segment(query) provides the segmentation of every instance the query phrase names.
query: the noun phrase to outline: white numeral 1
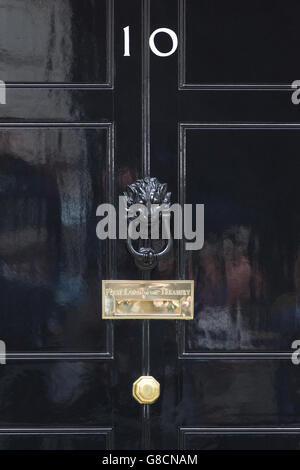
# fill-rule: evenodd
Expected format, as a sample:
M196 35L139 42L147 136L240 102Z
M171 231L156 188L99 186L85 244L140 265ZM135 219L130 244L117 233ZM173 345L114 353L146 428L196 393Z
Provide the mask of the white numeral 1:
M130 28L128 25L127 27L123 28L124 34L124 56L130 56L130 36L129 38L130 30L129 32Z

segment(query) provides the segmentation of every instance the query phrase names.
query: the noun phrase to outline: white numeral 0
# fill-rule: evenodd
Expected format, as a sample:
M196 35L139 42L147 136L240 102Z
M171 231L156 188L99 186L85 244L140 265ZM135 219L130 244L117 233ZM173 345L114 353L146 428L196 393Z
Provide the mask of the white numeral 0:
M173 30L166 28L159 28L159 29L154 30L149 39L149 45L152 52L158 56L162 57L166 57L172 55L176 50L178 46L178 39L176 34ZM168 52L162 52L158 50L156 46L154 41L156 36L159 33L164 33L168 34L171 38L173 44L171 50Z
M162 57L166 57L172 55L176 50L178 46L178 39L176 33L172 30L168 28L159 28L153 31L149 39L149 46L152 52L156 55ZM172 41L172 49L168 52L162 52L158 50L155 44L155 38L158 33L163 33L167 34L171 37ZM123 28L124 34L124 56L130 56L130 27L128 26Z

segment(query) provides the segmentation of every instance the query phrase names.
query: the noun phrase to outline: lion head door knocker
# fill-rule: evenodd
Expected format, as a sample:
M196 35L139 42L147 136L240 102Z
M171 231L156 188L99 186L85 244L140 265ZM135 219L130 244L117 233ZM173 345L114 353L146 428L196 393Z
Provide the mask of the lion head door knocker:
M134 257L136 265L142 270L151 270L156 266L159 260L169 252L172 246L172 239L170 233L170 203L171 193L167 191L167 183L162 184L155 177L146 177L127 186L124 193L127 202L128 222L129 223L127 241L128 250ZM155 251L153 242L159 238L160 227L163 234L168 236L163 236L165 243L161 251ZM139 232L135 231L138 226Z

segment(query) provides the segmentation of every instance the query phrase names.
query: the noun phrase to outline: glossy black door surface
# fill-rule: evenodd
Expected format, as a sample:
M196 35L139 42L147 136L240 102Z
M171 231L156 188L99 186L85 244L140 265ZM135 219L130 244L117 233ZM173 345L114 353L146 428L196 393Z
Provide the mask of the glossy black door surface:
M291 84L300 74L296 58L300 43L298 21L300 6L296 0L281 1L193 0L39 0L0 0L0 80L6 81L6 105L0 105L0 339L7 343L7 364L0 366L0 449L298 449L300 444L300 381L297 366L291 363L291 344L300 334L298 299L300 284L300 211L299 184L300 109L291 102ZM96 235L96 207L103 202L115 202L128 183L148 174L168 183L173 202L205 203L205 244L201 251L186 251L181 240L151 274L152 279L193 279L195 283L195 319L189 322L128 320L106 321L101 319L101 279L138 279L142 277L127 250L125 241L100 241ZM132 383L142 374L151 374L161 383L161 396L154 405L139 405L132 396ZM179 38L178 50L169 57L158 57L147 46L150 33L161 26L174 30ZM167 35L160 34L155 41L160 51L168 51L172 45ZM130 57L124 57L123 28L130 25Z

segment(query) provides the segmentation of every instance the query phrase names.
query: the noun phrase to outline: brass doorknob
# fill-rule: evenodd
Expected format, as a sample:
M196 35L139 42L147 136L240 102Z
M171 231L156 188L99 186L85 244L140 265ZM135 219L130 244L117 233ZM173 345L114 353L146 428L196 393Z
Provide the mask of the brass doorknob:
M159 398L160 394L160 385L158 381L154 377L150 376L140 376L133 384L133 396L139 403L144 404L151 404L155 402Z

